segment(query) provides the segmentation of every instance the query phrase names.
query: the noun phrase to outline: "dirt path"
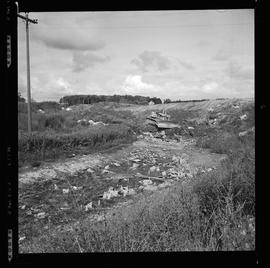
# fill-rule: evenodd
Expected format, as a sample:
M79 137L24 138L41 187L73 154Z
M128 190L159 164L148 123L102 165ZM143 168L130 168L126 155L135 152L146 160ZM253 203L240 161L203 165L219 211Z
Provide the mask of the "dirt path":
M174 156L172 155L179 156L183 155L186 157L188 164L191 168L202 166L209 167L214 166L219 163L220 159L225 157L223 155L211 154L208 151L199 149L194 147L194 140L183 140L180 142L176 142L172 141L168 142L157 139L145 139L141 140L138 140L128 147L120 150L114 153L110 153L100 154L101 153L74 157L74 158L52 163L46 163L41 167L26 171L19 172L19 183L30 183L39 180L44 180L55 179L67 175L72 175L97 167L104 167L116 161L125 163L129 155L137 155L137 158L148 155L154 154L166 158Z
M139 200L140 196L156 191L165 191L176 183L183 183L195 179L197 173L210 172L217 167L225 156L197 148L193 139L184 139L178 142L172 140L164 141L145 135L131 145L112 153L95 154L82 156L54 163L48 163L41 167L19 173L19 231L21 242L31 242L31 238L41 236L45 230L62 229L86 219L99 221L115 209L122 206L127 206Z

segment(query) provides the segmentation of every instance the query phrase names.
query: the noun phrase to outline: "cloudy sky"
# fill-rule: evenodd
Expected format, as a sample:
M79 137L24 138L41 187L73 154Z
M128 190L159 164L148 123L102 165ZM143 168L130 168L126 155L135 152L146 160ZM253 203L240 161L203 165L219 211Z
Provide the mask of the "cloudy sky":
M103 12L74 12L30 13L29 18L38 19L38 24L30 24L31 85L32 97L37 101L53 100L58 101L62 96L74 94L101 94L105 95L124 94L151 96L176 100L230 97L249 98L254 96L254 10L248 9L242 10L151 11ZM18 17L18 78L19 90L26 98L26 46L25 23Z

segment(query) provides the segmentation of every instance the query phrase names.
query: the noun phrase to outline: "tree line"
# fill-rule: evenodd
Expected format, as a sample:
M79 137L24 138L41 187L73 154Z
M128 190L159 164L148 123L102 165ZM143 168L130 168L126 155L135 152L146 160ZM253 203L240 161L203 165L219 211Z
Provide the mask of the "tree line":
M127 95L72 95L68 96L65 96L61 98L59 102L68 104L69 106L73 105L84 104L91 104L99 102L109 102L124 103L133 104L148 105L151 101L155 104L161 104L162 102L163 101L159 98L153 97L147 97L136 95L137 96Z

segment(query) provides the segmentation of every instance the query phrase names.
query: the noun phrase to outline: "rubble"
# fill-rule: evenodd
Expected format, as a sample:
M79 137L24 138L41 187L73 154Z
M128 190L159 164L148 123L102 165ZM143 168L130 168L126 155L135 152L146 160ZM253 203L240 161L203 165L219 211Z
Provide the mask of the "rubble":
M243 114L245 115L240 116L241 121L242 120L246 120L247 118L247 114Z
M102 198L105 199L109 200L113 197L117 197L118 196L118 192L116 189L115 191L113 187L110 187L108 191L106 193L105 191Z
M68 194L69 193L69 189L62 189L63 194Z
M37 217L35 218L42 219L46 217L46 213L45 212L41 212L35 215Z
M85 207L85 211L87 211L93 208L93 205L91 201L90 203L88 203Z

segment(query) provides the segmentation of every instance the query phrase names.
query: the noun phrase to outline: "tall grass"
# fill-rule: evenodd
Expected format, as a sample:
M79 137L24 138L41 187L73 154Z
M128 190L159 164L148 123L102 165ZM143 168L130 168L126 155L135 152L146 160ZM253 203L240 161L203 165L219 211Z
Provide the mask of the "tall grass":
M115 125L111 126L105 126L90 128L84 128L68 133L62 133L51 130L51 131L27 133L19 132L18 144L19 160L20 164L31 161L40 161L48 159L55 159L66 153L77 153L82 148L89 153L99 149L105 148L134 140L134 138L132 130L126 126L122 125Z

